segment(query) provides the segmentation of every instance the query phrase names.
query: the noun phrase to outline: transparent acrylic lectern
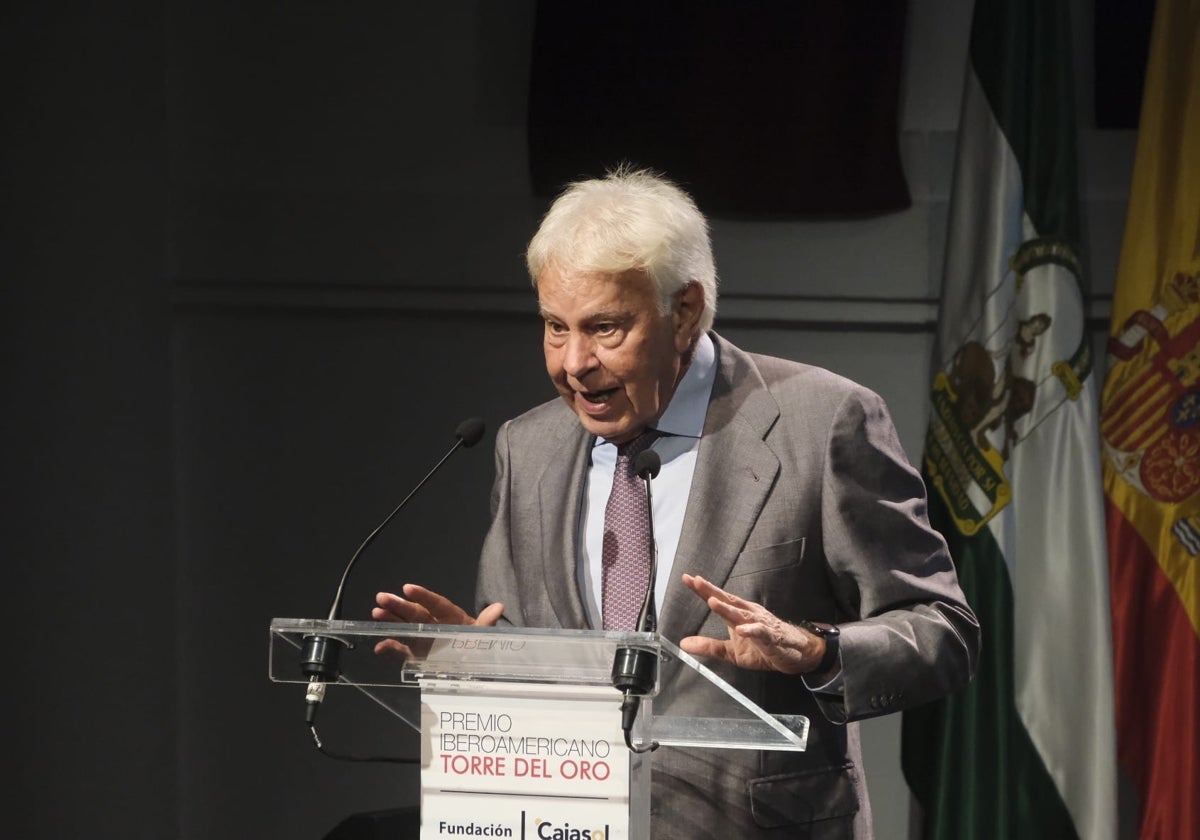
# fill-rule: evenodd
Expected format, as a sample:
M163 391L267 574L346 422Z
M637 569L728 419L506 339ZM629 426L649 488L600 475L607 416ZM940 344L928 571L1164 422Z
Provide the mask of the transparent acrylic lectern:
M573 687L592 687L593 693L611 691L613 718L619 718L619 692L611 687L614 658L620 648L649 651L658 661L657 683L646 695L633 734L635 747L657 742L660 746L804 751L810 722L804 716L775 716L760 708L700 661L657 634L625 632L403 624L302 619L274 619L270 628L270 679L285 683L308 683L300 665L306 641L315 636L333 640L341 648L336 683L361 692L403 725L426 735L432 723L420 697L429 691L469 692L509 696L515 687L561 686L556 695L569 704ZM631 785L629 838L648 837L649 784ZM420 692L390 690L395 687L420 688ZM647 761L636 772L649 773ZM382 641L386 650L376 652Z

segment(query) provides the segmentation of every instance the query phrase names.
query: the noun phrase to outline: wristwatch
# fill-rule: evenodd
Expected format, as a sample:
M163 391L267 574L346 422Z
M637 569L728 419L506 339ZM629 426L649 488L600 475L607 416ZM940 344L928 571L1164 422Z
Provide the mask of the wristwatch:
M829 671L838 660L840 641L840 631L837 626L825 623L814 622L803 618L797 623L802 627L810 632L823 638L825 643L824 655L813 673L823 674Z

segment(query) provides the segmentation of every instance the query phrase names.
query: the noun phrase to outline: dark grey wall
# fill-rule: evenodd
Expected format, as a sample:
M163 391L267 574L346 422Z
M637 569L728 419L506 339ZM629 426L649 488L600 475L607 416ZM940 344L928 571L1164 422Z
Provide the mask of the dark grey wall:
M236 826L267 837L290 825L307 837L352 811L383 809L416 801L416 773L406 769L335 764L315 753L303 724L302 687L272 685L266 681L267 627L272 617L324 616L343 567L355 548L453 443L453 430L462 418L484 414L492 425L545 397L537 343L529 339L530 323L474 316L429 318L398 313L296 314L185 313L176 331L180 530L180 653L192 666L181 670L180 736L184 762L181 800L190 837L229 836ZM475 561L486 524L492 459L486 443L456 455L364 554L347 589L345 617L366 619L375 592L417 580L470 605ZM393 723L355 695L334 690L321 714L322 735L333 749L356 747L361 754L414 754L415 740L382 736Z
M541 365L535 307L519 257L544 203L529 194L523 124L533 0L486 2L120 0L97 8L24 4L4 14L0 51L5 56L2 237L3 559L14 573L3 597L18 625L9 748L23 768L4 833L21 837L319 837L345 815L415 802L415 769L331 763L310 746L298 687L267 681L269 619L323 615L348 555L448 447L460 419L483 414L490 427L551 395ZM969 6L947 0L911 0L901 142L914 208L864 222L714 222L714 240L723 283L719 328L744 346L822 364L865 382L887 398L910 458L919 456ZM469 601L491 477L490 435L478 449L458 454L362 560L348 592L346 617L365 618L374 591L414 579ZM1132 135L1084 131L1082 153L1085 211L1099 290L1111 287ZM878 836L904 837L909 803L897 764L898 718L863 726ZM413 743L363 698L333 691L320 720L329 745L360 752L405 752Z
M525 175L523 118L531 4L284 3L227 5L173 3L168 92L172 182L171 259L175 280L174 352L180 593L179 680L180 808L184 837L319 835L349 813L415 803L418 773L411 768L333 763L315 752L303 726L302 691L266 681L267 627L271 618L324 615L345 562L360 542L450 446L459 420L481 414L491 427L551 394L540 369L534 301L518 257L539 213ZM374 593L415 579L470 604L475 560L486 525L492 454L487 443L456 457L363 557L346 595L346 618L367 618ZM363 698L334 691L320 720L329 747L362 754L414 754L415 742Z
M4 833L16 837L167 837L177 835L176 582L178 572L173 525L171 314L164 256L168 186L168 151L163 80L165 11L159 3L130 1L95 9L66 12L27 2L5 8L0 53L5 56L2 237L3 295L0 311L3 370L3 557L9 582L4 587L5 614L17 631L8 646L6 699L5 750L11 770Z
M18 629L9 754L22 757L19 787L4 832L23 837L148 837L319 836L349 813L410 803L417 795L413 771L332 763L312 750L297 690L267 681L267 627L271 617L323 615L343 565L357 544L447 448L460 419L483 413L492 425L545 397L531 296L517 257L541 205L529 195L523 163L522 63L508 61L504 49L523 57L521 7L363 3L222 4L129 0L102 8L24 6L7 15L2 30L6 69L3 340L4 556L14 573L4 596ZM486 524L491 458L486 444L457 457L365 558L347 597L347 616L366 617L373 591L416 578L469 602L476 553ZM353 697L339 698L322 718L331 746L394 754L412 747ZM434 291L437 306L389 298L387 289ZM463 289L503 289L499 314Z

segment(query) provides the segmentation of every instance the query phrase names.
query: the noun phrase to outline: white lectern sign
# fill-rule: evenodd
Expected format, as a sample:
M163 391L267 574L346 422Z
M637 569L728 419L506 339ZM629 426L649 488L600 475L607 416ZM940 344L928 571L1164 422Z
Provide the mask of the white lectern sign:
M631 755L625 745L619 723L620 693L608 687L427 680L422 682L423 729L421 811L423 840L462 836L559 840L625 840L630 837Z
M500 627L467 627L275 618L271 624L270 676L278 682L308 683L311 675L301 665L309 640L319 639L338 648L341 660L332 682L353 688L395 717L393 722L422 733L422 838L505 837L538 840L648 840L650 821L650 757L629 753L620 730L620 697L612 685L611 670L618 650L650 650L658 659L658 681L644 700L632 736L635 744L728 749L805 750L809 720L798 715L774 715L757 706L704 664L668 640L649 633ZM422 686L420 721L413 703L394 703L375 691L375 687ZM404 657L375 655L376 645L385 640ZM672 687L668 702L654 701L659 685Z

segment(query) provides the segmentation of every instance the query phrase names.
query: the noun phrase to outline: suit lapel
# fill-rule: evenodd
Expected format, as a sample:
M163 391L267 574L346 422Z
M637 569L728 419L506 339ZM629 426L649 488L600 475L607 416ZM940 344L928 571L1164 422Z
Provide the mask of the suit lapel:
M547 435L545 450L547 459L538 481L539 515L541 534L541 555L544 566L544 579L551 605L560 625L565 628L587 628L589 624L578 586L578 547L580 543L580 513L592 438L583 428L574 414L568 411Z
M779 415L779 409L749 356L714 334L718 355L718 371L706 418L674 566L664 601L660 633L673 640L698 633L710 612L705 604L681 584L682 573L699 574L718 585L724 584L756 521L779 470L779 460L763 440Z

